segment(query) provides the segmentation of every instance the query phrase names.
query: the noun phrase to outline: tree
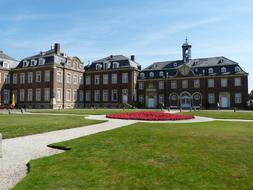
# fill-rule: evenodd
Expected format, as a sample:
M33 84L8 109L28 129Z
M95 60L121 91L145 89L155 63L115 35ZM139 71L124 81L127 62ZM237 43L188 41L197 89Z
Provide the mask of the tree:
M249 99L253 99L253 90L252 90L249 95Z

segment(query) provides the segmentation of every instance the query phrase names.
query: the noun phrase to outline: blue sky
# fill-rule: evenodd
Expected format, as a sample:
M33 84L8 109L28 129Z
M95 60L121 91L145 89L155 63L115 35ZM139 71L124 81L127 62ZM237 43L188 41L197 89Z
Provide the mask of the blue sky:
M166 0L94 0L90 1L82 0L24 0L20 1L12 0L0 0L0 8L1 6L0 18L1 38L0 49L14 57L20 59L35 54L42 50L46 50L55 42L60 42L63 51L70 55L75 55L80 57L86 63L90 60L98 59L111 54L121 54L128 55L135 54L138 62L142 64L143 68L155 61L173 60L181 58L181 47L186 35L193 46L192 58L220 56L225 56L240 63L243 69L250 73L249 80L249 90L253 90L253 64L252 60L253 52L253 0L210 0L206 1L200 0L186 0L182 1L176 0L172 1Z

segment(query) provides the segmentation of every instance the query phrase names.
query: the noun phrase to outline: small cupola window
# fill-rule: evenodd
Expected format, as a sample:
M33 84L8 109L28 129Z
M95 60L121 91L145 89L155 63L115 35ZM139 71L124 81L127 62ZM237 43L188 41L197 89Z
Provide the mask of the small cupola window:
M154 76L154 72L151 72L150 71L149 76L153 78Z
M227 71L226 67L222 67L221 70L222 73L228 72Z
M214 70L213 72L213 68L209 68L208 71L209 74L213 74Z

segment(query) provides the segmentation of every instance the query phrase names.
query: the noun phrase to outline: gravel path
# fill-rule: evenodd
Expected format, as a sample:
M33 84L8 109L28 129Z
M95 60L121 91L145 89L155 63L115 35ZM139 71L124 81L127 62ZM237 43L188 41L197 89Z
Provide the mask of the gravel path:
M155 122L149 121L127 120L112 119L108 119L103 115L94 115L86 117L89 119L108 120L107 122L83 127L61 130L39 134L27 136L8 139L2 141L2 152L3 156L0 160L0 190L7 190L11 188L17 184L20 180L26 176L27 172L27 168L26 164L31 160L50 155L56 154L62 152L62 150L54 149L47 147L47 145L72 139L93 134L125 126L139 122L144 122L153 123ZM195 119L180 121L156 121L155 123L181 123L203 122L207 122L217 120L203 117L195 117ZM253 122L253 120L249 121L246 122ZM224 120L227 121L231 121L231 120ZM239 120L232 120L235 121Z

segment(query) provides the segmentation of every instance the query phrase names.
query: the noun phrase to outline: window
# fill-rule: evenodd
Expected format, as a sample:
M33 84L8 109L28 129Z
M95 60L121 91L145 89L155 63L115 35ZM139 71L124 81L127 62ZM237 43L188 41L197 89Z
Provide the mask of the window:
M50 80L50 70L46 70L45 73L45 80L44 78L45 82L49 82Z
M83 85L84 79L83 75L80 75L79 78L80 85Z
M174 63L173 66L176 67L177 67L177 63Z
M139 95L139 102L142 104L144 104L144 96L143 95Z
M5 104L9 104L10 100L10 91L6 89L4 89L4 94L3 99Z
M67 83L70 84L71 84L71 73L67 73Z
M226 67L222 67L221 70L222 73L228 72L226 70Z
M63 89L59 88L57 90L57 101L62 101L62 90Z
M78 82L78 77L75 73L73 77L73 84L77 84Z
M103 77L103 84L108 84L108 74L104 74Z
M235 103L238 104L242 103L242 94L240 93L235 93Z
M221 87L227 87L228 86L228 82L227 78L222 78L221 81Z
M77 90L73 90L73 100L75 103L78 99L77 94Z
M100 101L100 91L99 90L95 90L94 97L94 101L96 102Z
M235 67L235 72L240 72L241 70L242 69L238 66Z
M102 67L101 64L96 64L96 70L101 70Z
M177 95L175 94L174 93L171 97L172 102L173 101L176 101L177 99Z
M163 77L164 76L164 72L162 71L160 71L159 74L160 77Z
M159 81L159 89L164 89L164 81Z
M4 73L4 83L6 84L10 84L10 75L8 73Z
M117 84L117 75L118 74L114 73L112 75L112 84Z
M122 83L128 83L128 73L123 73L122 76Z
M17 84L17 74L13 74L13 84Z
M68 89L66 91L66 100L69 101L71 100L71 91L72 90Z
M90 101L91 99L91 95L90 91L86 91L85 94L85 101Z
M29 72L28 75L28 83L33 83L33 72Z
M188 80L182 80L182 88L186 89L187 87L188 89Z
M24 84L25 82L25 73L20 73L20 84Z
M164 95L159 95L159 104L164 104Z
M24 89L20 89L20 97L19 97L21 102L23 102L25 99L25 93Z
M86 76L85 79L85 81L86 85L90 85L91 81L91 77L90 76Z
M28 89L27 100L28 101L33 101L33 93L32 89Z
M140 76L141 78L145 78L145 73L140 73Z
M177 87L177 81L176 80L172 80L171 83L171 89L176 89Z
M36 74L36 82L41 82L41 71L37 71Z
M79 100L81 103L84 99L83 94L84 96L83 90L79 90Z
M95 77L95 85L99 85L100 83L100 76L98 75L93 76Z
M239 77L234 79L234 84L236 87L241 86L241 78Z
M200 81L201 80L198 79L194 80L194 88L200 88Z
M44 101L50 101L50 88L45 88L44 91Z
M36 66L37 65L37 61L35 60L31 60L31 66Z
M208 71L209 74L213 74L214 70L213 72L213 68L209 68Z
M40 88L36 88L36 98L35 96L36 101L41 101L41 89Z
M115 101L113 102L117 101L117 97L118 97L117 93L117 89L113 89L112 92L112 101Z
M63 80L62 76L62 73L63 72L59 71L57 73L57 82L62 83L62 78Z
M103 68L104 70L108 70L110 67L110 63L103 63Z
M119 68L119 63L117 62L113 62L113 67L114 69Z
M150 71L149 76L153 78L154 76L154 72L151 72Z
M143 82L139 82L139 90L143 90L144 88L144 83Z
M5 68L9 68L9 63L5 62L3 64L4 69Z
M214 86L214 79L208 79L208 86L209 88L213 88Z
M215 98L214 93L209 93L208 96L208 103L210 104L214 104L215 102Z
M23 67L28 67L29 65L29 61L25 60L23 62Z
M45 63L45 59L41 58L39 60L39 65L44 65Z
M108 90L103 90L103 101L105 101L105 102L109 100L108 94Z

